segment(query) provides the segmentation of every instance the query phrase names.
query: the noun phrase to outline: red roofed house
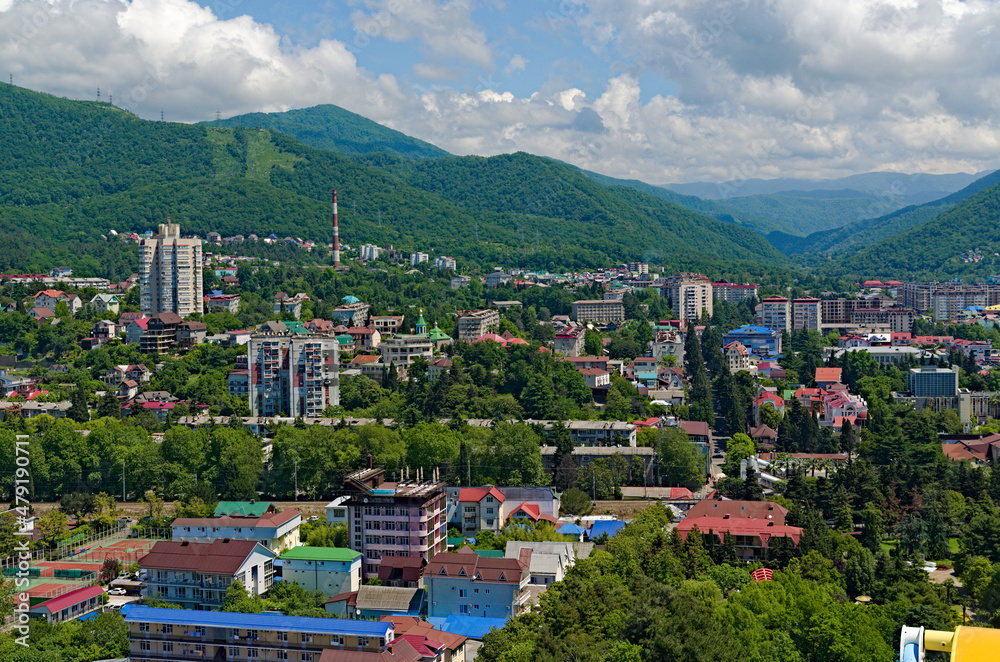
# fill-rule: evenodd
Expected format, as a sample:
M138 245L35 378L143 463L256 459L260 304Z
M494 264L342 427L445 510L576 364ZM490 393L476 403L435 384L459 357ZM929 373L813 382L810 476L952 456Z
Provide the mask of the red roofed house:
M378 567L378 577L384 586L414 588L422 586L421 578L424 568L427 564L427 560L419 556L383 556Z
M234 517L228 516L208 518L176 518L171 525L173 540L205 543L220 539L249 540L258 542L273 551L279 553L299 545L300 541L299 533L302 520L301 512L294 509L287 509L280 512L267 513L258 517Z
M427 622L411 616L385 616L380 619L393 624L397 639L390 644L392 645L401 640L405 640L415 647L422 655L421 660L429 659L442 662L462 662L466 659L465 646L467 637L435 629ZM428 649L425 655L420 646Z
M356 347L362 350L376 350L381 343L381 333L376 329L368 327L352 327L347 329L347 334L354 339Z
M41 324L43 322L55 318L54 312L50 309L46 307L34 307L27 314Z
M773 501L752 501L709 499L704 499L693 506L686 514L688 518L705 517L739 518L748 519L769 520L777 524L784 525L787 517L787 509Z
M254 540L234 540L223 538L210 543L178 541L157 541L149 552L138 561L147 574L145 594L176 604L186 609L219 610L223 604L227 588L235 581L240 581L250 595L266 595L273 582L273 564L276 554Z
M763 391L755 398L754 405L754 413L755 421L760 425L759 409L765 404L769 404L775 408L779 413L784 414L785 402L783 398L775 393L768 391Z
M495 486L480 488L462 488L459 492L458 502L461 515L461 529L463 533L484 530L499 532L506 520L503 505L505 497Z
M578 370L584 377L588 387L592 389L610 387L611 382L610 377L610 372L599 368L585 368Z
M519 521L528 520L532 522L537 522L541 520L549 521L555 524L558 520L554 516L541 513L540 505L524 502L512 509L507 517L507 523Z
M437 554L429 562L425 570L424 579L428 594L428 617L446 617L454 615L465 615L506 619L526 612L530 607L530 594L527 589L530 578L529 570L531 550L525 549L518 558L481 557L467 546L456 553Z
M775 550L778 540L784 537L790 539L792 546L797 547L801 538L802 528L776 524L773 520L724 517L688 517L678 524L677 529L682 539L686 539L688 534L696 527L704 536L716 536L714 544L723 545L726 532L733 537L738 554L745 560L758 559ZM705 544L710 545L713 541L707 539Z
M34 307L39 307L48 308L54 311L58 302L66 302L71 314L75 314L82 306L82 302L77 295L68 294L60 290L47 289L38 292L34 297Z
M94 585L77 589L35 605L28 610L27 615L44 618L49 623L61 622L75 619L102 606L102 596L106 593L101 586Z
M835 368L817 367L816 369L815 380L818 388L823 389L828 389L834 384L841 383L842 373L842 368L837 367Z

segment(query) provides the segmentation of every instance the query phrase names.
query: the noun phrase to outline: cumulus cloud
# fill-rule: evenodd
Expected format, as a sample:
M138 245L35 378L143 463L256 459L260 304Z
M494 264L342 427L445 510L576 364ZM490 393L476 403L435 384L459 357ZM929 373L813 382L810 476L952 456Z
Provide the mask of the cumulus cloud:
M556 19L533 18L558 41L583 43L607 63L606 70L542 61L543 53L532 50L533 68L546 66L561 73L530 93L516 94L490 78L500 67L508 76L526 69L527 57L506 50L500 66L487 31L475 23L473 0L348 0L343 16L358 37L351 43L323 38L304 48L240 12L233 0L206 9L189 0L0 0L0 55L21 85L73 98L92 98L97 86L142 117L194 121L223 115L334 103L459 154L493 154L523 149L608 174L659 183L787 176L825 177L882 169L922 172L972 171L1000 166L997 114L1000 109L1000 50L994 45L1000 5L986 0L720 0L714 3L678 0L667 5L640 0L596 0L559 2ZM380 39L416 46L410 71L419 84L361 67L354 53ZM653 95L651 80L663 83ZM557 57L572 60L556 46Z

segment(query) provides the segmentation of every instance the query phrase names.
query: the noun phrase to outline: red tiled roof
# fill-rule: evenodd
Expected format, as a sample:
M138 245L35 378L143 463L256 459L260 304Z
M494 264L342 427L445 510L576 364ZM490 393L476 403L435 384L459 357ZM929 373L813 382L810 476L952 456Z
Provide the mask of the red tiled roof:
M375 363L381 361L381 356L375 355L358 355L350 362L355 365Z
M798 545L802 532L802 528L786 525L779 525L770 520L735 518L726 519L721 517L689 517L678 523L677 529L682 538L686 539L688 533L696 526L703 534L712 533L718 537L720 543L724 542L724 534L729 533L735 536L756 536L760 538L762 545L767 545L771 538L789 537L794 545Z
M713 500L705 499L694 505L687 513L688 518L700 517L754 519L759 520L769 520L779 524L784 524L787 516L787 509L772 501Z
M337 602L346 601L347 606L356 606L358 591L351 592L346 592L335 595L323 603L325 604L323 605Z
M184 570L208 574L235 574L258 545L256 541L244 540L220 539L209 543L162 541L155 543L150 552L139 560L140 566L146 569Z
M501 503L504 501L505 497L496 487L491 486L487 488L461 488L459 494L459 502L474 502L478 503L488 495L491 495Z
M398 580L410 582L415 582L419 580L421 573L426 562L422 557L400 557L383 557L380 562L378 569L378 573L379 579L383 581L394 580Z
M816 382L822 382L839 383L842 375L842 368L837 367L835 368L817 367L815 377Z
M508 521L514 514L520 511L526 514L532 521L545 520L555 523L558 520L552 516L540 514L540 509L538 505L526 502L524 502L512 509L507 517Z
M464 547L459 553L436 554L428 563L424 578L441 576L456 577L466 577L481 581L519 584L524 574L528 572L528 566L517 559L481 557L473 552L466 552Z
M95 585L74 590L36 605L33 609L38 609L43 608L48 610L50 614L54 614L74 605L87 601L94 597L101 595L105 592L103 588Z
M211 518L178 518L174 520L172 526L200 527L278 527L301 515L300 511L293 509L286 509L280 512L267 513L259 517L238 517L226 516Z

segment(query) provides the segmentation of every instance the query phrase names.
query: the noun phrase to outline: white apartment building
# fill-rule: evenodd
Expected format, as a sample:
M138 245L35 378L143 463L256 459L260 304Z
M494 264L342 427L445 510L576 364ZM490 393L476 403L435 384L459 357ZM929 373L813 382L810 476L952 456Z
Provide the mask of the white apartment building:
M450 257L443 256L435 259L434 262L434 266L439 269L446 270L454 270L458 267L455 259Z
M139 243L140 257L140 308L145 315L152 316L162 312L172 312L184 317L191 314L202 312L203 293L202 266L202 240L198 238L181 239L179 224L168 223L159 225L159 234L154 237L141 239Z
M674 313L682 320L687 321L699 319L705 311L710 317L713 313L713 284L705 275L682 272L673 277L670 284L670 296Z
M804 329L808 330L821 331L822 319L822 304L820 299L809 297L805 297L796 299L792 302L793 316L793 329L796 330Z
M370 261L377 260L382 250L377 246L370 244L365 244L361 246L359 253L359 259L366 261Z
M477 311L471 312L458 318L458 332L459 340L466 342L471 342L483 335L497 330L499 325L500 319L499 311L492 309L485 309Z
M423 357L429 362L433 360L434 342L426 335L421 334L415 335L398 334L380 344L378 349L382 357L382 363L387 366L391 363L397 367L407 367L412 364L417 357Z
M411 266L416 266L421 263L429 261L429 255L425 253L416 252L410 255L410 262Z
M583 323L590 321L606 323L611 322L619 323L625 320L624 306L622 301L584 300L572 302L572 318L574 322Z
M764 299L761 305L760 320L760 326L775 330L781 330L790 331L792 319L790 300L784 297L769 297Z

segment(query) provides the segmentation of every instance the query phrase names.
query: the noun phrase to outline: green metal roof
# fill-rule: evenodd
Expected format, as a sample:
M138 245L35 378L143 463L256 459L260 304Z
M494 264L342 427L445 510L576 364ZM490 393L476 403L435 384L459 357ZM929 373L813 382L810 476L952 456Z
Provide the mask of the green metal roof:
M272 504L266 501L259 502L239 501L221 501L217 505L213 515L215 517L237 514L244 516L260 516L266 513L269 508Z
M361 556L360 552L344 548L315 547L307 546L298 546L287 551L279 557L283 560L310 560L344 562L350 562Z
M481 557L492 558L504 558L504 551L500 550L493 550L483 549L481 550L475 550L476 554Z
M430 331L428 335L431 340L439 340L450 339L450 336L449 336L439 328L436 323L434 328Z
M336 336L337 342L341 345L349 345L354 343L354 340L352 336L345 334L341 334Z

